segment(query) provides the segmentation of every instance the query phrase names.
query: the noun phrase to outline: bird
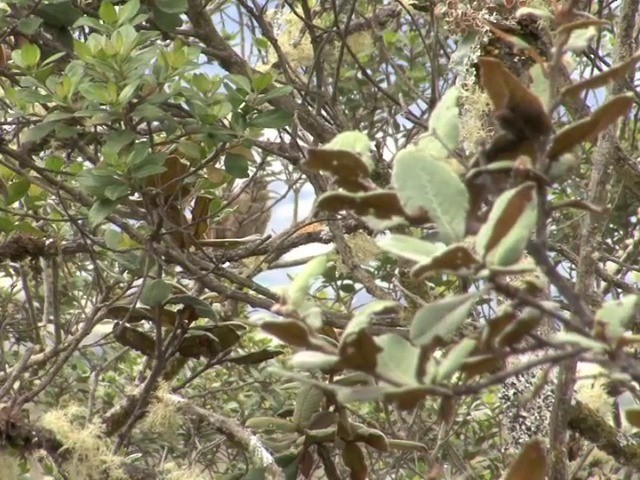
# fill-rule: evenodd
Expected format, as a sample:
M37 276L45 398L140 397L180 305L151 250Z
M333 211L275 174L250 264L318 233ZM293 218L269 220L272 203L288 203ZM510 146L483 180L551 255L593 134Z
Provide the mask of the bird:
M268 188L271 182L265 175L254 177L233 190L228 198L232 211L211 226L207 234L208 238L214 240L222 240L243 238L255 235L264 236L271 217L270 193Z

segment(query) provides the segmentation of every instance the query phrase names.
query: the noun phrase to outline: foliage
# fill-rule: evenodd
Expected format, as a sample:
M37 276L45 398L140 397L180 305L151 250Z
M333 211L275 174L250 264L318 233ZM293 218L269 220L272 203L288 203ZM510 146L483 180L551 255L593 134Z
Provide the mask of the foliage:
M640 56L629 49L637 6L627 0L590 12L577 11L574 3L449 1L444 7L430 2L270 2L183 0L13 0L0 3L0 86L3 96L0 148L0 304L0 465L15 478L392 478L566 478L570 462L577 479L594 474L598 461L580 461L587 440L609 455L605 472L640 466L632 427L639 426L637 407L622 413L628 427L623 434L605 412L623 395L637 397L638 367L638 187L635 68ZM549 438L520 438L509 424L508 394L535 398L543 390L554 391L555 407L543 420ZM596 383L581 382L573 401L577 360L598 365ZM527 374L538 378L514 393L510 382ZM313 259L289 259L293 249L309 246ZM315 206L304 221L300 209L313 189ZM284 226L278 208L292 203L293 221ZM277 287L274 275L284 266L289 277ZM333 243L330 253L316 253L321 243ZM567 446L567 428L578 440Z

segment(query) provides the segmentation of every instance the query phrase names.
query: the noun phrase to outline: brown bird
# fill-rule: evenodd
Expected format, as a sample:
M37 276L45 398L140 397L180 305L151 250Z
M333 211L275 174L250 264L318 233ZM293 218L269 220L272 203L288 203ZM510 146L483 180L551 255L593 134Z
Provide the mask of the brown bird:
M234 239L246 237L253 235L264 235L271 217L270 193L268 189L270 182L265 176L258 176L234 189L228 197L233 211L221 219L209 229L208 238L221 240L226 239Z

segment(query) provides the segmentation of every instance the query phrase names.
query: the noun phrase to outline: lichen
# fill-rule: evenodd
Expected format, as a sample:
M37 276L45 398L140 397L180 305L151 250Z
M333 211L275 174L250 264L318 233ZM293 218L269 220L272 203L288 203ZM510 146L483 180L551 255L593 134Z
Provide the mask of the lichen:
M70 406L61 410L52 410L44 414L40 420L40 424L54 433L64 445L64 449L67 453L68 459L64 465L70 479L77 480L97 480L106 476L111 479L127 478L122 469L123 459L113 454L113 448L112 441L103 434L103 427L97 419L84 423L84 410L77 406Z

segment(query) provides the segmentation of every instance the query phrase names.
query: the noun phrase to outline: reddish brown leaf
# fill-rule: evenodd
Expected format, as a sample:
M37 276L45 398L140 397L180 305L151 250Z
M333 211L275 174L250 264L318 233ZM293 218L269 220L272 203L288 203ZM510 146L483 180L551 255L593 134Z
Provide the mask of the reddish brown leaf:
M347 341L341 343L339 349L339 354L341 361L341 367L368 372L374 372L377 364L377 355L382 349L374 340L372 336L363 329L356 333Z
M192 209L192 219L191 228L192 234L195 239L200 239L204 237L208 229L208 216L209 208L212 198L200 195L197 196Z
M116 341L122 345L130 348L146 356L151 357L154 355L155 349L155 341L152 336L130 326L117 323L114 326L113 331L113 335Z
M583 29L591 27L599 27L604 26L612 24L605 20L596 19L595 17L590 19L583 19L562 25L557 31L556 34L561 35L569 35L575 30Z
M430 221L429 217L426 213L415 215L408 215L401 206L398 196L395 192L381 190L372 192L356 194L344 192L332 192L322 195L318 201L317 208L334 214L344 210L351 210L361 216L372 216L382 219L390 219L394 217L400 217L404 218L412 225L421 225Z
M342 458L345 465L350 471L350 480L366 480L368 471L363 452L360 446L354 442L346 442L342 452Z
M521 341L539 325L542 318L538 313L539 312L531 310L526 311L528 312L520 316L517 320L506 327L496 339L496 346L501 347L514 346Z
M463 373L469 378L471 378L485 374L493 374L505 369L505 364L504 360L493 355L479 355L466 359L460 371Z
M605 86L610 82L620 78L629 73L633 72L635 66L640 60L640 50L625 61L601 73L572 84L562 90L561 95L563 98L567 98L581 94L584 91L588 89L595 89Z
M164 165L167 170L159 174L150 176L145 179L145 186L148 188L154 188L161 191L165 198L173 197L175 201L186 198L191 190L183 185L183 179L190 170L190 166L187 162L183 161L176 155L169 155L166 159Z
M459 274L467 272L472 272L481 263L465 245L454 245L431 257L428 262L421 263L415 266L411 271L412 278L421 279L432 273L441 272L451 272Z
M292 320L268 320L261 323L260 327L269 334L274 336L281 340L288 345L300 347L307 347L311 345L311 340L312 332L303 323Z
M507 123L521 122L520 128L526 129L528 134L526 136L530 138L547 134L551 131L551 122L540 99L520 82L499 60L491 57L481 57L478 61L480 66L481 84L486 91L494 106L494 111L503 115L508 114ZM512 132L508 125L501 124L504 130Z
M547 462L545 449L541 440L533 440L526 445L521 451L518 457L511 466L506 474L502 480L546 480Z
M454 397L441 397L440 401L438 413L438 420L446 425L451 425L455 419L456 407L456 401Z
M485 246L484 247L484 252L491 252L500 242L503 238L507 236L514 227L530 203L535 200L536 189L536 185L532 183L526 183L519 187L509 199L507 204L503 209L499 217L495 223Z
M633 97L629 94L622 94L614 97L598 109L590 116L586 118L569 125L561 130L553 137L551 146L549 152L549 158L552 160L569 151L576 146L595 137L605 129L613 124L622 116L626 115L633 105L634 101Z
M350 192L357 192L369 190L370 181L368 181L369 171L364 161L354 153L346 150L332 150L320 148L310 148L308 151L308 158L303 164L303 166L312 170L328 172L335 176L337 185L342 188Z

